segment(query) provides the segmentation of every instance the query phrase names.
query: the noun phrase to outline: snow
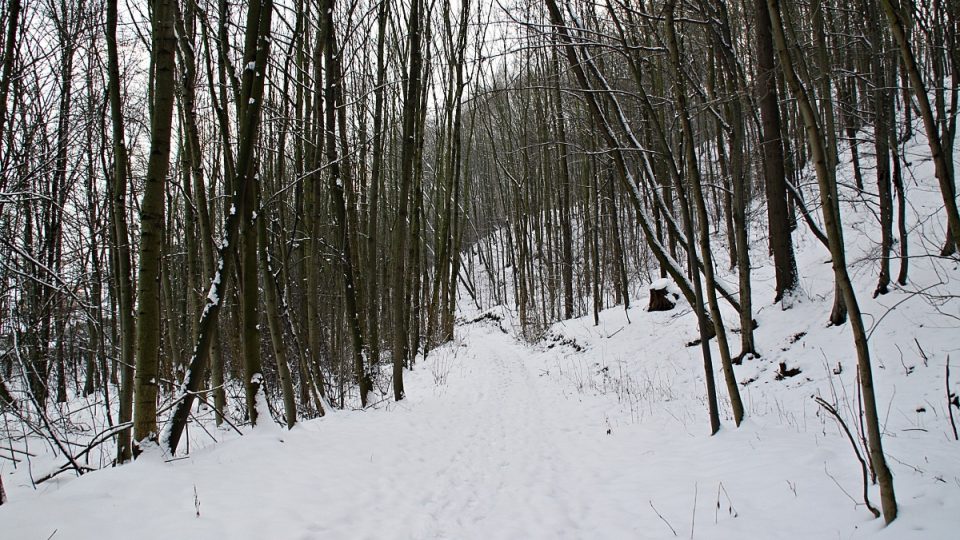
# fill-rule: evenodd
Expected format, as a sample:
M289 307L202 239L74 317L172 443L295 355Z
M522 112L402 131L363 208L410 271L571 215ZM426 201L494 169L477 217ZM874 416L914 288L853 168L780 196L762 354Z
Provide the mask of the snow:
M670 279L664 278L660 278L650 283L650 289L659 290L663 290L667 288L671 283Z
M208 304L215 305L219 303L219 298L217 292L220 283L221 275L219 269L215 274L211 282L210 286L208 290L207 299ZM222 259L220 262L220 268L222 268Z
M515 340L511 320L476 322L459 327L457 338L408 374L409 399L377 410L351 411L300 424L291 431L256 428L244 437L192 452L188 458L169 462L155 458L73 479L63 476L32 491L7 484L12 498L0 511L7 538L86 537L203 538L662 538L673 536L659 514L683 537L715 538L947 538L960 519L945 510L960 505L956 446L942 438L942 418L925 425L942 443L928 446L920 456L905 452L917 440L931 439L920 432L889 438L890 452L924 469L923 475L893 462L904 515L887 530L843 493L856 494L859 480L852 452L829 420L817 415L812 403L800 410L788 406L798 396L785 384L770 393L747 391L748 421L738 430L728 421L716 437L708 437L704 406L690 397L701 393L693 367L700 361L695 347L673 354L674 363L646 362L638 373L627 375L644 343L648 358L657 358L681 334L694 331L689 319L634 309L630 332L611 333L628 323L622 310L606 310L599 328L582 319L558 325L567 337L583 342L585 353L564 345L526 346Z

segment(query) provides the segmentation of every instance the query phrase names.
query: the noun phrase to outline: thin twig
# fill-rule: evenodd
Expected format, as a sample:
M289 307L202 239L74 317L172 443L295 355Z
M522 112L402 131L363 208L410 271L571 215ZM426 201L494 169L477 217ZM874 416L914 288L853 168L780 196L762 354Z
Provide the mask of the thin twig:
M856 500L837 480L828 470L826 462L824 462L824 472L847 497L856 505L860 505Z
M720 481L718 491L718 508L719 506L719 490L721 490L726 497L728 501L728 513L734 517L734 518L738 517L738 513L733 505L732 500L729 495L725 487Z
M695 491L693 508L692 512L691 525L690 539L692 540L694 536L695 526L696 507L697 503L698 490L698 486L695 481Z
M947 408L951 425L955 440L960 440L960 436L958 436L958 430L956 425L952 408L953 408L953 397L950 388L950 358L948 354L946 361L946 370L945 379L947 399Z
M675 537L678 536L677 532L667 520L660 513L654 506L652 500L648 501L650 506L659 518L668 526Z
M928 357L916 337L914 340L917 346L921 356L924 362L924 366L926 367L928 362Z

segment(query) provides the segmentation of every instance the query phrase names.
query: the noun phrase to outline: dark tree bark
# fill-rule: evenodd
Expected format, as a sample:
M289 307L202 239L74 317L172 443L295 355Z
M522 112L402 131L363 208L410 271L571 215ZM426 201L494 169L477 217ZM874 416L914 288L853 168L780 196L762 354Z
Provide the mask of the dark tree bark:
M408 222L411 190L414 182L414 162L418 145L417 122L420 115L422 84L422 0L413 0L409 17L409 64L406 70L402 118L399 197L397 220L394 228L393 253L394 271L391 292L393 323L392 349L394 398L398 401L404 399L403 370L410 356L408 339L410 324L406 308L407 302L406 291L407 273L412 271L415 261L407 261L410 226Z
M171 130L175 92L174 80L176 40L174 0L154 0L152 21L153 66L153 79L151 117L151 146L140 216L141 230L139 275L137 283L136 364L134 412L134 454L141 452L146 444L158 442L157 411L161 333L160 279L162 250L165 226L165 205L166 179L169 168Z
M773 253L776 281L776 292L775 301L782 301L794 291L798 283L798 275L792 240L790 219L787 204L786 179L784 168L784 155L782 142L781 115L775 74L774 51L768 10L765 0L756 1L756 19L757 60L756 87L758 96L762 129L760 141L763 155L764 184L766 192L770 249Z
M22 7L20 0L9 0L7 6L7 27L4 42L4 46L2 72L0 72L0 142L4 138L7 119L8 98L13 72L17 59L17 50L20 37L18 35ZM0 192L6 191L7 175L0 175ZM115 0L108 0L108 13L110 3ZM0 208L2 208L2 202L0 202Z

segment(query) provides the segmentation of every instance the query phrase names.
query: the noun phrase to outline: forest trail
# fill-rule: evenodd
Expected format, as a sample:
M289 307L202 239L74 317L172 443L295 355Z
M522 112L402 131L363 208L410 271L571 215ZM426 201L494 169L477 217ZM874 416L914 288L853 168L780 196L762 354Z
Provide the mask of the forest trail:
M492 325L476 324L463 328L457 343L439 349L410 374L410 398L385 410L338 412L322 420L303 423L289 433L276 426L261 427L246 436L194 451L187 458L166 463L158 456L145 456L132 465L98 472L78 480L65 476L38 489L46 494L4 505L0 517L17 538L57 537L239 538L537 538L633 537L652 526L651 514L638 520L631 499L618 496L618 475L602 443L612 443L601 418L588 419L582 407L528 358L538 353Z
M370 510L361 538L545 538L632 537L651 524L623 514L632 504L610 511L619 501L609 499L616 487L601 445L607 438L602 418L591 421L583 408L529 359L538 353L495 327L480 324L463 328L458 342L437 351L428 361L420 364L414 373L430 380L416 388L430 393L428 384L436 384L431 395L416 395L388 415L376 414L373 429L385 434L375 455L386 451L388 466L375 456L376 471L369 471L377 483L369 504L356 504L356 511ZM337 527L343 520L334 518L323 532L335 537L355 536L348 529ZM355 512L345 507L341 514L347 517Z
M591 457L576 454L578 446L572 439L578 437L576 408L556 399L557 388L544 388L547 380L534 374L525 359L530 353L506 335L491 329L471 330L474 343L460 366L461 370L448 393L436 404L449 413L436 412L427 416L433 424L423 440L413 433L408 450L412 456L433 453L433 449L442 449L443 455L432 454L445 466L439 472L435 493L428 493L419 512L423 534L413 534L418 537L462 537L483 534L506 538L550 537L555 538L580 538L591 535L598 524L590 522L589 513L591 490L585 489L582 463Z

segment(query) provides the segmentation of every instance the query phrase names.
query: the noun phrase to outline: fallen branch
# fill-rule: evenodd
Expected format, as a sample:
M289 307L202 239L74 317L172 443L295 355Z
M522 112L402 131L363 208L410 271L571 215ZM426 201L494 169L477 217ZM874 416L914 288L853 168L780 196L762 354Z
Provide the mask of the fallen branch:
M126 429L132 428L133 422L124 422L126 423L116 425L98 434L87 444L86 448L76 455L72 457L68 455L68 462L52 472L36 480L35 484L39 484L51 479L63 472L70 470L75 470L80 474L96 470L95 468L84 466L78 466L78 460L90 452L95 448L115 435Z
M74 466L72 463L67 463L59 468L37 479L34 483L38 485L51 479L66 471L75 471L79 475L96 470L95 468L83 465Z
M819 396L815 396L814 399L821 407L831 414L837 423L841 426L847 437L861 466L863 489L863 496L864 502L869 511L876 517L880 517L880 512L871 504L868 494L868 477L867 464L860 452L853 436L848 427L834 406L828 403Z

